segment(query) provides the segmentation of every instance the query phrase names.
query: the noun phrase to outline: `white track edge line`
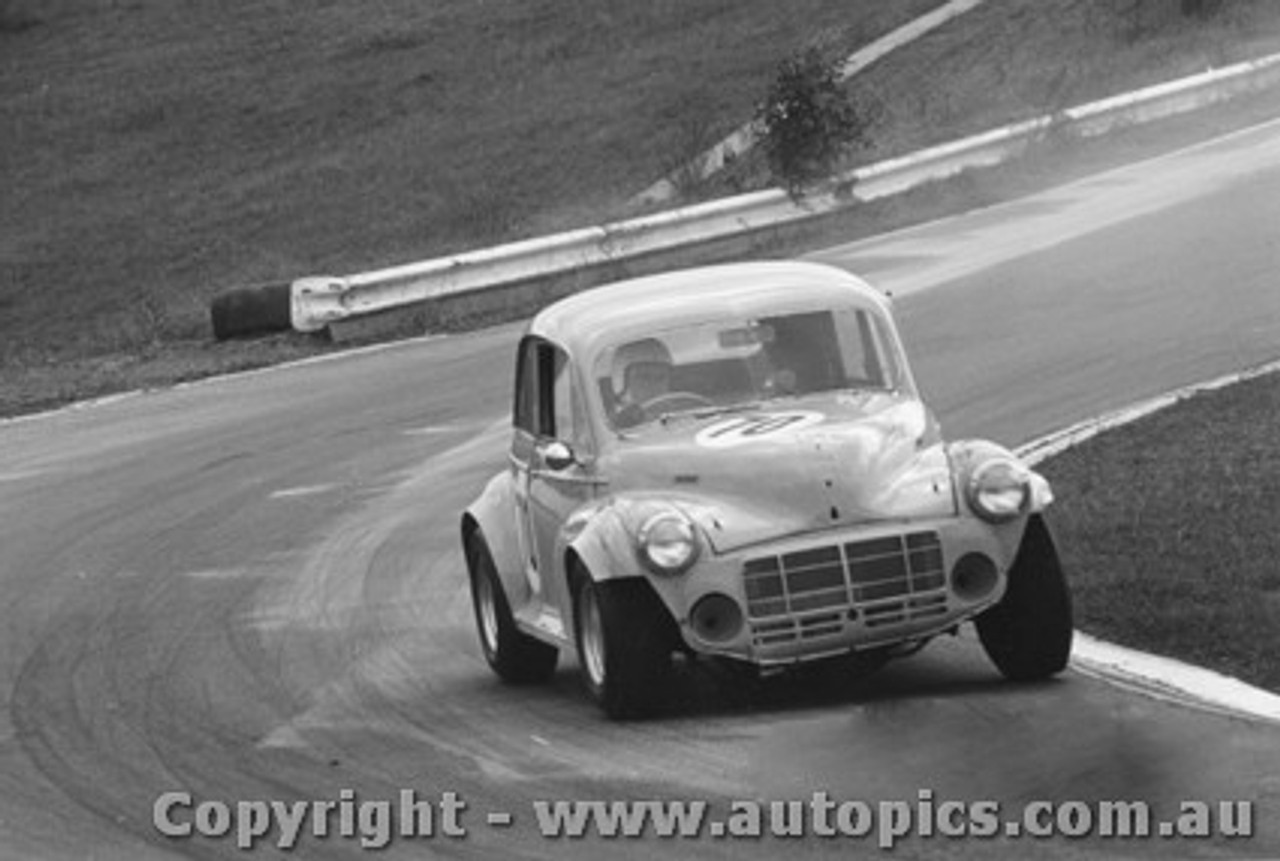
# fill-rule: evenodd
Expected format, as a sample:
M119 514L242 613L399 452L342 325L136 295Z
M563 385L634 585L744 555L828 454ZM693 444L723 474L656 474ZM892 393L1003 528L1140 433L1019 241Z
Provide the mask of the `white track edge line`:
M1085 675L1151 698L1228 716L1280 724L1280 694L1251 685L1239 679L1168 657L1139 651L1104 641L1076 630L1071 659L1073 668ZM1015 451L1033 465L1061 453L1102 432L1128 424L1198 394L1219 389L1267 374L1280 372L1280 360L1274 360L1248 369L1177 389L1051 433L1018 447Z

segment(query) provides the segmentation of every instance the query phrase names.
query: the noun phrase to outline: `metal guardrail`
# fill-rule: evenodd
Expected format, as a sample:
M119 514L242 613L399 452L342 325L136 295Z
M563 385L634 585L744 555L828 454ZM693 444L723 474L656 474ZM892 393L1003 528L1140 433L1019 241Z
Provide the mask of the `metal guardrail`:
M451 296L470 293L668 251L817 217L858 203L894 195L929 182L947 179L965 170L996 165L1016 155L1051 130L1066 130L1087 136L1191 110L1280 81L1280 54L1218 69L1037 118L853 170L836 178L827 189L796 202L783 189L766 190L632 219L344 277L305 277L292 282L289 315L293 330L312 333L340 321Z

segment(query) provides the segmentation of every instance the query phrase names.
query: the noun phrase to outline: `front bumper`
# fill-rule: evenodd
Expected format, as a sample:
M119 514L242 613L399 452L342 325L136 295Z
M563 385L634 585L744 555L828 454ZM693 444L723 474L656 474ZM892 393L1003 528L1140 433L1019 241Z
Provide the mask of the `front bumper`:
M684 577L655 584L678 622L686 644L695 652L722 655L765 665L788 664L860 650L919 641L952 628L1000 600L1025 520L998 527L967 517L938 520L902 522L824 532L754 546L702 561ZM704 611L704 598L714 602L715 618ZM736 604L735 616L724 598ZM980 569L977 581L967 573Z

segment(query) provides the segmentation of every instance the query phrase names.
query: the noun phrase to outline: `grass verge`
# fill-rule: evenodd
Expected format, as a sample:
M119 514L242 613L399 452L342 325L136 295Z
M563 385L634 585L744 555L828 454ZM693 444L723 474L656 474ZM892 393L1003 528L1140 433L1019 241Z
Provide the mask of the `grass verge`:
M1058 497L1052 523L1073 582L1079 628L1122 645L1184 660L1280 692L1280 625L1280 484L1280 447L1274 430L1280 425L1280 373L1272 373L1213 392L1202 393L1133 423L1099 435L1040 465Z

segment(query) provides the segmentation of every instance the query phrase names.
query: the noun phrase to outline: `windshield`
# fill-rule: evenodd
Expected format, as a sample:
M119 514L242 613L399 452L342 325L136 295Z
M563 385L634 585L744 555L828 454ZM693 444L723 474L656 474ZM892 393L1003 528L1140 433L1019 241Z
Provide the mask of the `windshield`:
M898 388L900 371L893 345L879 317L864 308L842 308L739 320L718 320L658 331L646 337L610 345L597 356L594 372L609 424L616 429L625 429L668 416L686 413L717 413L740 408L748 408L771 399L850 389L891 389Z

